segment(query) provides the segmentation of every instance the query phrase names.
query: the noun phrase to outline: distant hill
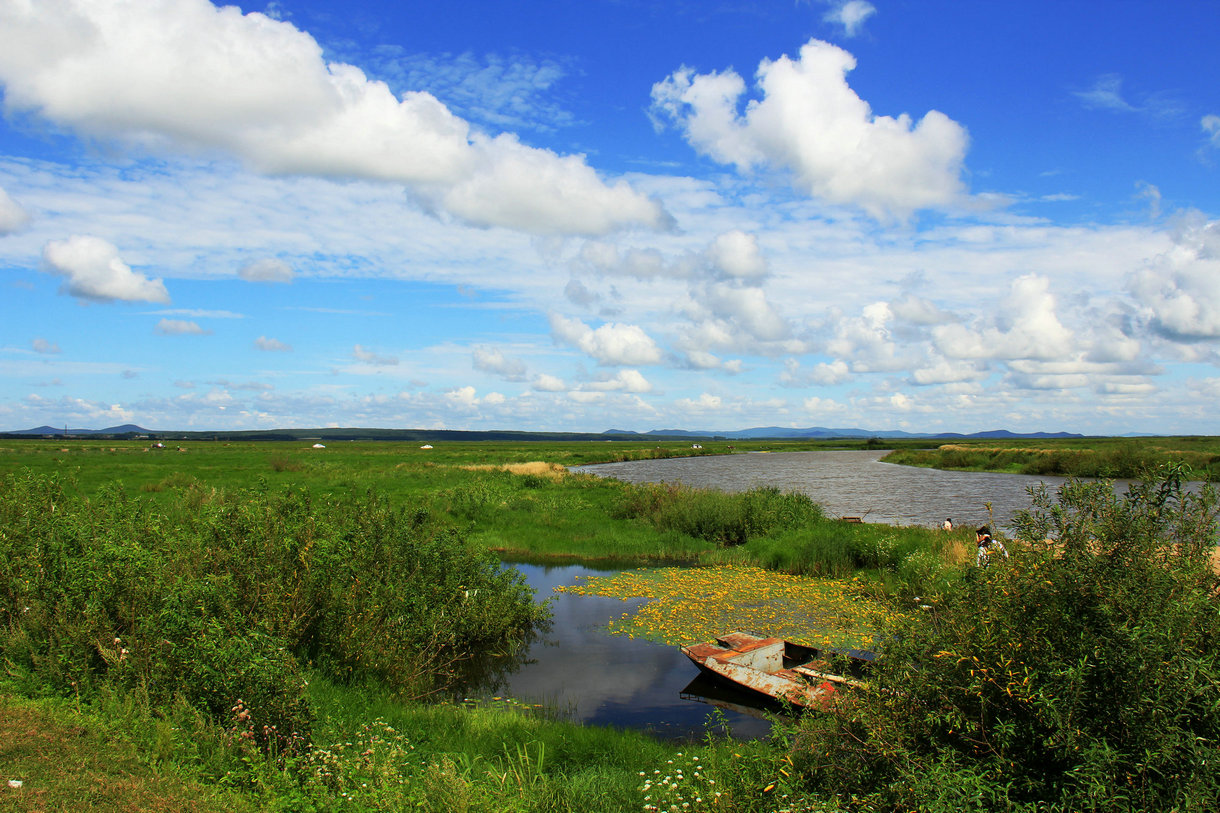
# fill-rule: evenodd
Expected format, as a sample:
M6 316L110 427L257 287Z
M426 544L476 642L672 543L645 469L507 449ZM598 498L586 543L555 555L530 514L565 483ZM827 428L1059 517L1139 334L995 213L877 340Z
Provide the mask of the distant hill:
M758 427L743 430L699 431L671 429L667 430L653 430L644 434L651 436L704 438L715 437L729 439L815 439L838 438L945 439L1023 439L1080 438L1085 436L1076 433L1056 432L1013 433L1007 430L991 430L967 434L957 433L914 433L898 430L869 430L857 428L833 428L821 427L799 428L777 427ZM607 430L606 435L618 434L620 430Z
M119 426L96 430L88 429L67 429L60 427L42 426L24 430L18 430L2 433L8 435L49 436L86 436L103 435L110 436L136 434L153 434L151 431L133 424L126 424Z
M85 437L133 438L139 436L168 440L292 441L307 440L378 440L416 442L505 441L581 441L686 439L695 440L721 439L730 440L871 439L1010 439L1079 438L1083 435L1071 433L1016 433L1000 429L968 434L952 433L913 433L897 430L871 430L856 428L811 427L807 428L759 427L739 430L703 431L677 429L657 430L642 433L611 429L601 433L438 430L370 428L297 428L233 431L148 430L133 423L101 429L67 429L66 437ZM65 428L44 425L30 429L0 433L7 437L65 437Z

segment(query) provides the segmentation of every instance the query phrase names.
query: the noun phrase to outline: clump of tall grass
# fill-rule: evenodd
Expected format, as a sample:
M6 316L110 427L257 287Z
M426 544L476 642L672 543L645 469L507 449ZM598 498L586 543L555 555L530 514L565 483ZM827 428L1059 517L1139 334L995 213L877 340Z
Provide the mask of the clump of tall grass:
M781 529L769 535L758 537L739 547L719 550L705 555L701 561L710 564L755 565L769 569L800 575L843 578L862 573L870 573L891 596L905 598L916 595L938 594L948 589L952 582L961 577L973 548L969 531L947 532L919 527L901 527L837 521L824 517L805 525Z
M736 546L784 528L802 527L825 519L821 508L805 495L793 492L784 493L774 488L755 488L743 493L730 493L694 488L679 484L648 484L624 491L620 503L610 511L614 517L641 519L664 531L675 531L722 546Z

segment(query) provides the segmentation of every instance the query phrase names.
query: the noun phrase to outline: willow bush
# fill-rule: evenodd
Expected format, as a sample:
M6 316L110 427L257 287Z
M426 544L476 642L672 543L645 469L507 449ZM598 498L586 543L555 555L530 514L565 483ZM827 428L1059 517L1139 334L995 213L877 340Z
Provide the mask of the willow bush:
M1067 482L1054 497L1043 488L1035 492L1033 508L1018 519L1020 541L1012 545L1012 558L973 573L934 610L934 618L899 629L890 640L867 693L858 697L848 714L807 719L794 754L807 785L837 794L847 808L886 810L1216 810L1220 804L1220 583L1210 561L1217 542L1217 494L1210 484L1195 492L1184 489L1179 467L1137 484L1120 498L1108 483Z

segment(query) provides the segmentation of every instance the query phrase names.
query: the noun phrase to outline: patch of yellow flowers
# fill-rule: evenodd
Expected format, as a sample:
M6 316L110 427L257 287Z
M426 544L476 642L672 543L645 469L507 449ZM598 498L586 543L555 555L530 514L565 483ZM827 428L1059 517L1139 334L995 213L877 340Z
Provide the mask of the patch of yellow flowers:
M897 612L865 594L859 581L802 577L751 567L720 566L699 568L665 568L630 570L613 576L589 577L578 585L555 588L557 592L624 598L640 597L652 600L608 623L611 632L673 645L686 645L706 641L733 630L745 630L820 647L870 647L882 629L897 619Z

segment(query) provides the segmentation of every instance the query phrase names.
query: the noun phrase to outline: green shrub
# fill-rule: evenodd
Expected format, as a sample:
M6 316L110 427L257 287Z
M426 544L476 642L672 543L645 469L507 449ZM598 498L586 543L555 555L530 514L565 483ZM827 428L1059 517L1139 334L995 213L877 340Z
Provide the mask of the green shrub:
M799 765L807 781L870 809L1213 810L1220 804L1220 708L1220 613L1217 609L1218 579L1209 562L1216 545L1217 495L1210 485L1193 494L1182 487L1182 471L1173 469L1117 498L1109 483L1068 482L1053 499L1043 488L1034 494L1034 509L1017 520L1023 544L1006 563L973 574L936 609L934 622L911 622L892 635L867 693L858 697L849 715L812 718L805 723Z
M482 652L506 649L546 616L519 574L466 545L462 534L424 511L396 509L372 494L318 501L301 489L272 494L261 488L167 515L129 497L118 487L102 489L92 501L71 496L55 478L9 477L0 483L0 658L31 687L88 695L107 684L145 692L154 704L168 704L177 695L214 717L229 716L240 698L248 715L241 720L258 743L282 748L293 734L306 736L311 725L299 664L312 663L340 680L378 681L402 695L422 695L444 687L455 677L455 665Z

